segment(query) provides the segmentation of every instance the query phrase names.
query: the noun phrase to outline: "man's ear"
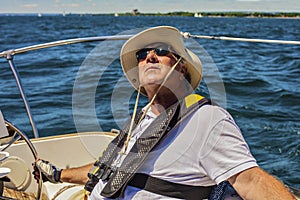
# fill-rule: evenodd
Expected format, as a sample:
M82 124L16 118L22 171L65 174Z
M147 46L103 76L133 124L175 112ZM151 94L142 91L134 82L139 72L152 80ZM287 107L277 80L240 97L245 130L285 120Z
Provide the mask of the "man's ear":
M180 73L181 73L185 76L187 73L187 64L184 62L179 63L181 64Z
M179 71L182 75L181 77L180 75L180 80L184 80L185 78L188 73L187 68L187 64L185 62L181 62L180 64L180 68Z

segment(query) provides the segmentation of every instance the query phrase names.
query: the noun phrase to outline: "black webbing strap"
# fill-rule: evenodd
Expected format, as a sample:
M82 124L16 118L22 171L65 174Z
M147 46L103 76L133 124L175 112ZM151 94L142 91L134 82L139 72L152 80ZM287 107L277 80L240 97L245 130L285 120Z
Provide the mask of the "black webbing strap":
M137 173L129 183L130 186L133 186L147 191L166 196L175 198L191 200L195 200L208 199L212 190L212 186L205 187L203 186L195 186L180 184L160 179L145 174L139 173Z
M188 101L187 100L187 96L184 101L179 101L172 105L159 115L157 117L151 124L142 134L136 141L132 148L130 153L126 156L120 167L115 170L110 177L105 186L102 190L101 193L102 196L112 198L117 198L123 195L127 185L132 178L143 163L149 153L170 131L184 120L188 116L192 113L199 109L202 105L210 104L210 101L202 97L198 98L197 94L196 95L189 96ZM122 144L123 137L118 139L117 145L113 144L109 145L107 149L100 160L100 163L104 164L109 163L112 157L111 156L115 157L118 151L119 144ZM101 179L104 177L100 177ZM186 103L190 102L189 104Z

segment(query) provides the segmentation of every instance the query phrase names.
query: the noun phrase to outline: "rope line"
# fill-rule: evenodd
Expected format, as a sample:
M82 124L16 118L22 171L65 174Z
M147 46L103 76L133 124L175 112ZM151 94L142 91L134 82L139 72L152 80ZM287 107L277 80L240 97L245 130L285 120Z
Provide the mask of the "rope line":
M71 188L77 187L78 186L82 186L78 184L73 184L71 185L67 185L61 188L56 192L51 200L56 200L57 197L67 190Z

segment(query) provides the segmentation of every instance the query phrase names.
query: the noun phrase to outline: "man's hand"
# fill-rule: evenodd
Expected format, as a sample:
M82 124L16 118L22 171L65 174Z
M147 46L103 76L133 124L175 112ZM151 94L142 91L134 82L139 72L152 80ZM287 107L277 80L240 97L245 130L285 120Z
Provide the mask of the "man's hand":
M59 183L60 181L61 172L62 170L56 167L52 164L50 162L46 161L40 159L33 164L34 169L33 173L34 177L38 182L40 178L40 173L39 173L40 171L42 175L42 179L45 183L45 181L49 181L53 183Z

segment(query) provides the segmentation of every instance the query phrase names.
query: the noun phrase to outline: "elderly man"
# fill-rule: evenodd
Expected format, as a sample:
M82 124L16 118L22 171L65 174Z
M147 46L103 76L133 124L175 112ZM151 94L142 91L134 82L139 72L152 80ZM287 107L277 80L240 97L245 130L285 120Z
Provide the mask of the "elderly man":
M127 78L138 91L136 105L137 105L140 93L148 97L149 103L138 113L135 108L132 118L124 127L119 135L111 142L106 150L96 163L77 168L60 170L56 168L51 164L42 160L37 161L36 166L43 174L45 179L56 182L86 183L85 188L91 192L88 197L92 200L110 198L129 199L223 199L230 184L242 199L294 199L282 183L259 168L236 124L228 112L200 96L192 93L197 88L202 76L202 66L198 56L185 47L183 37L179 31L172 27L162 26L148 29L139 33L127 41L123 46L121 52L121 62L123 70Z

